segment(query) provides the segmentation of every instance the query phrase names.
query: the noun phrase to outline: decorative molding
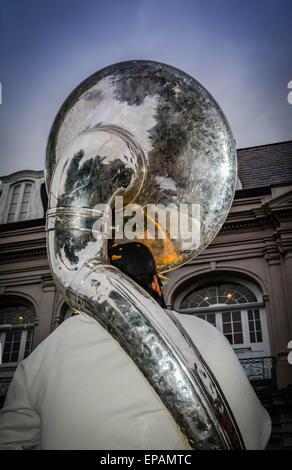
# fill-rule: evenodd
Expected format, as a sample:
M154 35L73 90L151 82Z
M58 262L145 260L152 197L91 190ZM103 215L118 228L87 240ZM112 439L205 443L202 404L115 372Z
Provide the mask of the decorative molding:
M286 366L288 365L289 367L288 359L287 361L288 354L288 350L286 351L279 351L277 355L277 361L278 365L282 365Z
M180 313L189 314L201 313L210 312L220 312L234 310L239 310L253 308L259 308L264 307L264 302L251 302L249 303L244 303L228 305L211 305L207 307L191 308L187 308L183 309L175 308L176 312Z
M21 259L25 259L34 257L43 257L41 258L47 257L47 252L46 247L41 247L37 248L34 248L26 249L18 251L12 251L0 253L0 262L4 262L16 259L18 260Z
M240 230L245 229L252 229L257 228L262 226L261 220L257 219L251 219L249 220L239 220L231 222L226 222L221 229L221 232L224 231Z
M271 186L267 185L269 186L262 186L253 188L238 190L236 190L235 195L235 200L242 199L252 198L255 197L269 195L271 194Z
M279 229L283 220L291 219L292 223L292 191L290 190L283 194L278 196L266 202L262 203L260 207L254 208L248 211L244 210L229 215L225 223L221 229L221 231L242 230L259 228L260 227L264 229L269 228ZM239 199L236 204L240 205ZM231 219L236 217L236 221Z
M292 202L292 191L290 187L288 190L278 195L273 197L268 201L267 200L266 206L270 206L268 207L272 209L274 208L276 209L280 209L284 206L285 211L286 210L288 205L290 210L291 210Z
M56 287L52 277L51 274L45 274L47 275L43 275L41 279L42 281L42 287L43 291L49 292L51 291L55 291L56 289Z
M39 231L40 229L43 231L45 230L45 226L46 220L43 216L42 218L27 219L27 220L8 223L2 224L0 224L0 233L4 233L4 236L10 232L19 233L24 233L24 231L28 232Z
M275 240L266 240L266 246L264 250L264 256L267 261L270 265L273 264L280 264L281 260L280 259L282 254L280 250L278 245Z
M215 271L216 269L216 261L210 261L210 269L211 271Z
M0 176L1 181L4 183L9 183L18 181L22 179L28 179L26 178L37 179L44 179L44 171L42 170L38 171L34 170L21 170L5 176Z

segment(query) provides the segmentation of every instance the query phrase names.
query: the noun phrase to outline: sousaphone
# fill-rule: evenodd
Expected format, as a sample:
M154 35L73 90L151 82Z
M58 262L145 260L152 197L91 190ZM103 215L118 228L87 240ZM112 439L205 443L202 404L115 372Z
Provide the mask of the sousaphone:
M92 316L115 338L145 376L174 420L188 449L243 449L244 445L237 425L219 385L197 349L181 326L158 305L147 292L108 262L108 244L133 240L131 231L123 231L123 224L129 220L128 207L134 208L142 217L135 219L136 238L146 244L152 252L160 274L179 267L199 254L210 244L222 226L230 209L234 195L237 175L235 142L228 123L219 106L205 88L189 75L171 66L151 61L138 60L114 64L95 73L79 85L66 100L59 111L51 129L47 147L45 176L49 199L49 209L47 215L47 240L49 260L54 279L69 305ZM170 233L173 224L163 225L147 211L148 205L163 208L169 221L174 213L182 220L176 238ZM196 235L187 240L184 233L193 231ZM147 237L151 229L155 236Z

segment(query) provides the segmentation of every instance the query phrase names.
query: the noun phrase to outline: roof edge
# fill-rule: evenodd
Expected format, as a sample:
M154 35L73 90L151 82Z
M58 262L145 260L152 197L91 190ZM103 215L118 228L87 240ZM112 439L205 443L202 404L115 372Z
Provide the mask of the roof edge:
M292 144L292 140L286 140L288 141L283 141L270 143L268 144L264 144L253 146L239 148L235 149L238 151L236 152L243 150L255 149L258 148L267 147L279 145L290 143Z

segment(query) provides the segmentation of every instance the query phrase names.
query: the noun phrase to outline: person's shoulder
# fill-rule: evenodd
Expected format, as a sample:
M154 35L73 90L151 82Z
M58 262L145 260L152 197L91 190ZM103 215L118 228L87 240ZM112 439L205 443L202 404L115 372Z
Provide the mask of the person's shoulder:
M68 343L73 344L78 337L84 337L88 335L91 330L94 330L93 326L98 323L94 319L84 314L80 314L72 316L64 321L53 330L46 338L42 340L27 358L23 361L25 364L33 360L38 356L46 355L48 351L55 348L56 352L61 349L65 347Z
M65 320L52 331L44 340L41 344L52 340L59 336L62 337L67 334L72 334L75 330L77 331L83 328L90 327L91 324L95 324L97 322L91 317L83 313L78 313Z
M191 329L195 329L204 332L210 336L214 337L214 338L221 334L221 332L213 325L209 322L203 319L202 319L195 315L191 314L185 314L179 313L173 310L167 310L167 312L171 312L171 314L175 316L176 319L180 321L180 323L184 326L190 327Z
M217 328L207 321L196 316L195 315L179 313L173 310L166 310L178 320L194 342L195 344L201 351L207 347L216 340L219 336L223 336L221 332Z

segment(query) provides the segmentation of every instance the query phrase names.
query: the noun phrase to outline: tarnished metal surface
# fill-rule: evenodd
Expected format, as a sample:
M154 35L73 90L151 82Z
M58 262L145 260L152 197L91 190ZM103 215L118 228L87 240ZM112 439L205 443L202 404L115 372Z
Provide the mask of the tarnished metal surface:
M71 306L92 316L119 342L151 384L192 449L238 449L244 447L239 431L221 390L211 372L179 323L167 313L140 287L108 263L105 230L108 223L108 212L114 203L114 196L123 196L125 203L133 202L143 209L148 203L196 203L201 205L200 242L196 249L186 249L180 239L168 243L169 239L156 240L150 247L160 270L167 271L184 263L195 256L211 242L225 220L233 198L236 180L236 157L232 134L220 109L206 90L191 77L172 67L149 61L130 61L108 67L90 77L71 94L60 110L51 131L47 150L46 179L49 196L49 209L47 217L47 239L49 259L54 280Z

